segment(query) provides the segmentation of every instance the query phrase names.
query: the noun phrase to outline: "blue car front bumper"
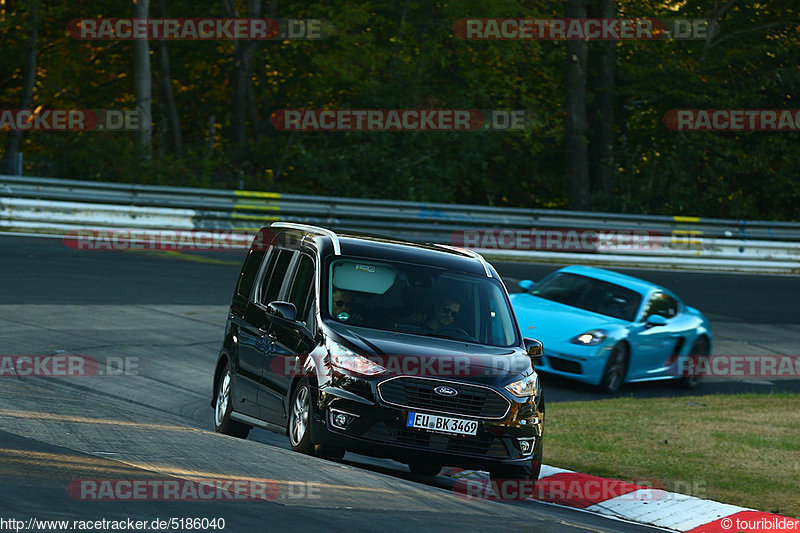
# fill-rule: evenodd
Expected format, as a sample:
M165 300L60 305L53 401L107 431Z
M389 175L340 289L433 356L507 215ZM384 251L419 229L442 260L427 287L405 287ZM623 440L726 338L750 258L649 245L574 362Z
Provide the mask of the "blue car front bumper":
M541 364L536 366L537 370L593 385L599 385L601 381L612 348L605 346L594 347L590 350L584 347L576 347L576 351L584 352L579 354L548 350L546 345Z

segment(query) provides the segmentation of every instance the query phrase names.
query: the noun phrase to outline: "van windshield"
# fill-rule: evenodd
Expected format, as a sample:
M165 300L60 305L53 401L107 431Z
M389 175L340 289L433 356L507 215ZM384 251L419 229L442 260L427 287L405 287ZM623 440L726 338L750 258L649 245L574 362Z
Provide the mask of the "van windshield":
M324 292L322 309L329 319L348 325L504 347L518 345L517 332L504 290L498 281L484 276L456 273L443 269L426 266L358 258L342 258L332 262L329 269L327 288Z

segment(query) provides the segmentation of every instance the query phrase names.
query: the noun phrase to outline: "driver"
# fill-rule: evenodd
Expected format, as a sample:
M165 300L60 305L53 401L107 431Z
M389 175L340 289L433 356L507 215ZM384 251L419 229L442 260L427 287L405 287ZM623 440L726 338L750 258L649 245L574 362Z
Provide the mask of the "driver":
M331 300L332 308L331 314L339 321L352 323L358 325L363 324L363 319L360 313L352 310L353 296L351 292L343 289L336 288L333 291Z
M440 329L452 326L461 308L461 304L455 300L448 297L435 304L433 313L431 317L425 324L430 331L436 331Z

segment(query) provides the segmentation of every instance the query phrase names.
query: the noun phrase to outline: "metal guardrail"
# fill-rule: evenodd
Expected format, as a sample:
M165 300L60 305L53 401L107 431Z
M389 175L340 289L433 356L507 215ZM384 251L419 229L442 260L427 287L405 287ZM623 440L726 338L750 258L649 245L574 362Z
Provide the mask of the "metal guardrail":
M800 273L800 223L598 213L347 198L275 193L158 186L0 175L0 229L57 234L84 228L128 228L218 230L251 233L275 220L318 224L339 231L371 232L413 240L457 244L455 238L473 230L507 238L502 242L486 246L486 238L469 244L488 257L541 262L599 264L692 269ZM562 238L570 232L595 232L595 243L591 249L547 246L547 232L559 232ZM509 232L529 232L533 230L542 233L544 245L519 249ZM638 241L631 242L632 233L647 239L647 246Z

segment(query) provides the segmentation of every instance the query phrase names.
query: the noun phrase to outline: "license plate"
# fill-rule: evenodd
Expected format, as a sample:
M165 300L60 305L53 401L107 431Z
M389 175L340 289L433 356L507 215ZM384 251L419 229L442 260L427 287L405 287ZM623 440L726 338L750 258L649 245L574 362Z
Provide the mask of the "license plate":
M434 432L439 432L460 435L477 435L478 422L470 420L444 416L414 412L409 412L407 423L407 427L427 430Z

